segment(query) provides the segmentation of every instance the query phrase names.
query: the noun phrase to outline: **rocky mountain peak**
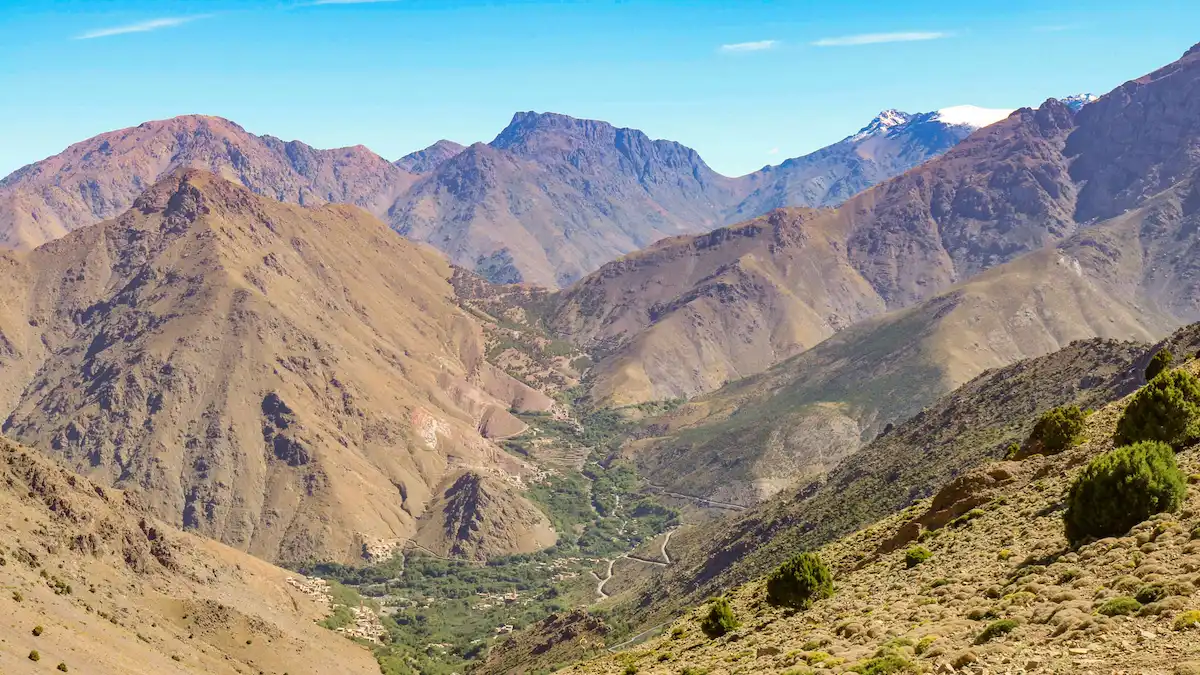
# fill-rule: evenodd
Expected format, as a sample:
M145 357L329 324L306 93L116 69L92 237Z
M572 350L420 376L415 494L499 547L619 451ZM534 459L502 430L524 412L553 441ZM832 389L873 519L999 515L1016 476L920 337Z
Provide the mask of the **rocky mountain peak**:
M882 111L854 135L850 138L856 140L882 133L886 133L895 128L907 124L914 116L892 108Z
M442 139L425 148L406 155L394 163L397 167L413 173L421 174L428 173L434 170L446 161L456 156L466 149L463 145L446 139Z

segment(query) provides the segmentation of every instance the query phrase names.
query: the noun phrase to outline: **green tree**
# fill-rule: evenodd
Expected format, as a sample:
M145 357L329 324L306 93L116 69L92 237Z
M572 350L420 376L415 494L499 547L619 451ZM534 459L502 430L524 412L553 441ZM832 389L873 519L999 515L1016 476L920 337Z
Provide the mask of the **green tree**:
M1056 454L1077 444L1084 427L1086 414L1075 405L1054 408L1043 413L1034 427L1026 443L1025 454Z
M1121 447L1096 458L1080 473L1070 488L1064 520L1067 538L1074 546L1089 537L1117 536L1125 533L1135 525L1158 513L1175 511L1181 504L1186 491L1184 476L1177 466L1174 453L1170 446L1160 442L1142 442L1133 445Z
M726 597L718 597L711 599L708 613L702 621L700 626L703 632L710 638L720 637L740 626Z
M1200 433L1198 422L1200 418L1200 384L1191 373L1178 369L1162 373L1136 393L1118 422L1113 444L1118 446L1127 445L1141 441L1159 441L1180 448L1196 440Z
M775 605L802 608L807 608L817 600L830 597L834 594L832 575L828 567L816 553L806 552L797 555L782 565L771 574L767 582L767 601Z
M1145 371L1145 375L1147 382L1151 381L1161 373L1170 369L1173 363L1174 359L1172 352L1164 348L1156 353L1152 358Z

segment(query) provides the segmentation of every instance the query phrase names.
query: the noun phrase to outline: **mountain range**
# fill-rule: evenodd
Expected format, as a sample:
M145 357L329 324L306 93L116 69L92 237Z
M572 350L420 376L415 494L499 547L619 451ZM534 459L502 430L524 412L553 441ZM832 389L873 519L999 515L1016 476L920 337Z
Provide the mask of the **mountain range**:
M489 144L442 141L392 162L360 146L326 151L251 133L220 117L185 116L100 135L0 180L0 433L0 522L20 537L0 544L0 568L15 560L17 596L28 590L58 628L79 624L82 643L138 638L137 657L102 648L99 672L123 672L132 657L171 669L301 672L371 669L365 654L313 635L312 619L337 616L343 630L362 617L387 638L371 645L385 672L455 672L468 661L508 674L557 664L547 653L598 654L617 633L637 639L710 596L733 589L738 611L755 610L753 583L798 550L829 546L840 577L855 582L850 616L822 604L824 644L859 662L898 646L890 637L936 622L948 643L965 648L963 619L934 611L911 590L961 604L984 596L1028 624L1050 624L1041 586L995 592L972 580L903 582L899 549L945 527L939 570L1003 578L968 553L1017 542L1021 569L1068 562L1057 537L1015 530L1056 520L1067 474L1106 446L1121 398L1143 385L1150 357L1169 348L1194 372L1200 315L1200 44L1172 63L1098 97L1086 93L1009 111L960 106L915 115L889 109L833 146L737 178L716 174L693 149L631 129L549 113L520 112ZM1092 408L1085 447L1056 458L992 465L1052 406ZM687 643L706 662L793 665L771 623L806 631L788 614L741 632L736 656L713 641ZM1072 559L1105 585L1056 602L1084 615L1144 558ZM1163 542L1136 539L1141 556L1172 550L1160 574L1194 574L1187 526L1162 520ZM81 588L92 578L130 593L63 600L67 577ZM263 560L343 581L329 597ZM666 669L691 632L659 638L650 668ZM875 622L865 599L887 596L906 612ZM638 672L634 657L601 657L596 673ZM25 637L0 643L5 658L35 645ZM972 591L951 599L933 591L955 582ZM486 655L499 636L525 628L527 633ZM987 523L990 539L969 534L972 518ZM1053 647L1048 627L1023 632ZM27 604L13 613L22 623L37 620ZM1056 595L1071 582L1055 567Z
M31 248L87 225L121 214L144 189L181 166L209 171L277 200L298 204L349 203L380 217L403 235L441 249L456 264L496 282L529 282L552 288L569 284L604 263L669 236L702 232L783 206L828 206L945 151L980 125L1003 113L964 106L922 116L887 111L859 132L830 147L739 178L724 177L711 170L694 150L670 141L653 141L640 131L554 114L518 113L492 142L464 146L444 140L391 163L362 146L318 151L301 142L251 134L233 122L216 117L186 116L107 133L74 145L58 155L22 168L0 181L0 247Z
M625 403L704 393L654 425L655 432L629 449L652 481L678 491L749 504L804 479L823 476L885 428L920 412L927 404L986 370L1053 351L1077 339L1097 336L1148 341L1200 316L1196 261L1196 153L1200 129L1186 122L1200 107L1193 82L1200 80L1200 55L1194 50L1169 66L1122 86L1075 112L1058 99L1018 111L933 160L848 200L833 212L774 214L763 221L697 238L677 240L602 269L565 293L562 329L602 349L591 383L594 398ZM680 258L697 263L680 272Z

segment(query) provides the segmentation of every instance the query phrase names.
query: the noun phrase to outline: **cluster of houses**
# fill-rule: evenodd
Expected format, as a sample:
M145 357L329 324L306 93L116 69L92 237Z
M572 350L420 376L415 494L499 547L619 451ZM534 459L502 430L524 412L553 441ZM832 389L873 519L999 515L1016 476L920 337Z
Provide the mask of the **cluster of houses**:
M515 603L520 600L520 594L515 591L505 593L496 593L476 592L476 595L483 600L472 605L472 609L479 610Z
M386 634L386 630L376 613L368 607L362 606L350 608L354 618L351 624L335 629L340 633L349 637L361 639L374 643L381 643L383 638Z
M300 577L288 577L286 581L289 585L320 603L327 611L331 609L332 601L329 583L324 579L302 576Z

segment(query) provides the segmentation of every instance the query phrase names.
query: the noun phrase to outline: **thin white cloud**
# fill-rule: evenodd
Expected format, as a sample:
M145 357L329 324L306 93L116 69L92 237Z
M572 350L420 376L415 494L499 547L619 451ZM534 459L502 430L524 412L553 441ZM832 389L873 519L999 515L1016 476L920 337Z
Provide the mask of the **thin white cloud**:
M197 20L208 18L213 15L196 15L181 17L167 17L149 20L137 23L91 31L79 35L74 38L79 40L106 37L134 33L150 32L162 29L176 27Z
M779 153L780 152L779 148L773 148L767 152L770 155L775 155Z
M918 32L902 32L862 34L836 37L822 38L812 43L812 45L821 47L856 46L900 42L924 41L940 39L949 37L953 34L945 32L920 31Z
M738 53L771 50L780 44L777 40L763 40L761 41L747 42L721 45L719 51L726 53Z
M399 0L314 0L313 2L307 3L307 6L334 5L369 4L395 2Z

